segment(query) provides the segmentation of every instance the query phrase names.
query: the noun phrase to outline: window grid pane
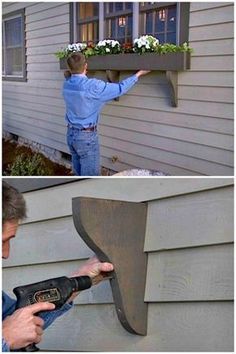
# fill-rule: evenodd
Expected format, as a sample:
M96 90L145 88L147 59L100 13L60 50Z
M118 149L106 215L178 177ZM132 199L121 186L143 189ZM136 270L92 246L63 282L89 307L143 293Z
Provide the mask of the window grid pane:
M176 44L176 5L164 8L153 9L146 11L142 11L140 15L140 20L141 28L143 28L143 32L141 31L140 35L152 35L159 39L160 43L167 43L165 42ZM141 3L140 8L143 6L145 7L147 3ZM149 3L153 5L156 3Z
M23 77L24 73L24 69L23 67L24 63L23 56L24 45L23 34L23 16L19 14L19 16L12 18L7 19L7 18L3 20L3 33L2 31L3 39L3 44L2 63L3 75L12 76Z
M77 6L78 21L77 32L77 39L75 40L82 42L94 43L98 41L98 29L99 7L99 3L91 2L82 3L78 3Z
M113 3L105 3L105 12L106 16L105 25L105 38L117 40L121 43L128 43L132 42L132 26L133 16L131 12L133 4L132 3L118 2ZM116 13L119 12L119 15Z

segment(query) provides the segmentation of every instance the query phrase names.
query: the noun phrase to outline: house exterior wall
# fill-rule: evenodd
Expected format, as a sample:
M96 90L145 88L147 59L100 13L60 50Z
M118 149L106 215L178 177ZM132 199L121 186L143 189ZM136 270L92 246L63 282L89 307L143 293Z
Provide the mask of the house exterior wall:
M45 333L40 347L45 350L90 351L233 351L233 183L233 179L164 179L87 179L24 193L28 209L28 218L20 227L16 238L12 244L10 259L3 262L3 288L10 294L14 286L38 281L47 278L71 274L92 254L91 250L86 246L75 230L72 219L72 197L83 196L148 203L147 222L144 249L148 256L148 263L144 301L148 302L148 321L147 336L138 336L127 333L118 321L109 283L105 282L79 295L72 310L58 320Z
M190 71L179 73L178 80L179 106L175 108L170 106L170 94L165 74L160 72L154 72L140 79L138 84L126 95L117 102L111 102L103 109L100 127L102 165L116 171L136 167L162 171L174 175L233 175L233 12L233 3L219 2L190 2L189 44L194 49ZM28 81L25 83L3 82L3 117L5 130L47 146L68 153L65 136L66 130L64 119L64 104L61 96L62 74L59 69L59 64L53 53L68 44L70 36L69 13L69 3L3 3L3 15L25 6L26 22L26 36ZM132 72L122 72L121 79L130 75ZM96 77L105 78L104 73L97 72ZM115 155L119 159L112 159Z

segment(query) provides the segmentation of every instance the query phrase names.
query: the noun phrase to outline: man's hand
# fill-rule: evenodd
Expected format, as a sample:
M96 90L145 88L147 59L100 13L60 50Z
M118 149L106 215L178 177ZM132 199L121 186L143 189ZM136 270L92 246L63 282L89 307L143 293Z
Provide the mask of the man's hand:
M3 337L9 346L11 350L23 348L33 343L39 343L42 338L44 321L39 317L35 315L37 313L41 311L47 311L55 309L55 305L51 303L42 302L27 306L23 308L17 310L10 316L6 317L2 324L2 333Z
M136 75L138 78L147 74L151 72L150 70L139 70L136 74Z
M71 277L82 276L86 275L92 278L93 285L95 285L102 281L106 276L109 276L109 272L111 272L114 268L112 264L107 262L100 262L96 256L95 256L91 258L80 268L80 270L76 273L72 274ZM79 293L74 293L69 300L69 302L73 301L74 299L78 294Z

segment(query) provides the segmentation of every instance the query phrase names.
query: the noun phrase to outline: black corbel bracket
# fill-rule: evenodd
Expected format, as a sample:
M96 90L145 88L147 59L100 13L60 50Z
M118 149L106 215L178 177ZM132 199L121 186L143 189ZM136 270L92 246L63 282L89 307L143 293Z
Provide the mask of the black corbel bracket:
M94 252L101 261L107 261L113 263L114 267L113 277L110 281L117 314L120 321L124 328L132 334L147 335L147 305L144 301L145 286L146 280L147 256L144 250L144 244L146 224L147 207L147 203L138 203L91 198L78 197L72 200L72 204L73 218L76 229L84 241Z
M169 84L170 90L171 105L174 107L177 107L178 105L178 72L176 71L166 71L166 77Z
M113 83L119 83L120 79L120 71L112 70L106 70L106 74L108 82ZM119 97L118 97L113 100L118 101L119 101Z

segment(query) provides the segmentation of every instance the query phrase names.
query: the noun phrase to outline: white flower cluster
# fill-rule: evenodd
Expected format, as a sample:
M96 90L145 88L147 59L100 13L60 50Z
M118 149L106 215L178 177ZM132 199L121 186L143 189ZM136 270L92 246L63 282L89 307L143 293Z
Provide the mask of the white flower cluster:
M120 46L120 43L118 41L114 40L101 40L103 41L99 41L97 44L98 47L102 47L111 46L113 49L116 45Z
M85 43L74 43L69 45L68 44L67 51L74 52L80 52L87 48L87 44Z
M145 36L141 36L141 37L134 40L134 46L139 48L144 47L147 49L150 49L159 45L159 40L149 35L143 35Z

